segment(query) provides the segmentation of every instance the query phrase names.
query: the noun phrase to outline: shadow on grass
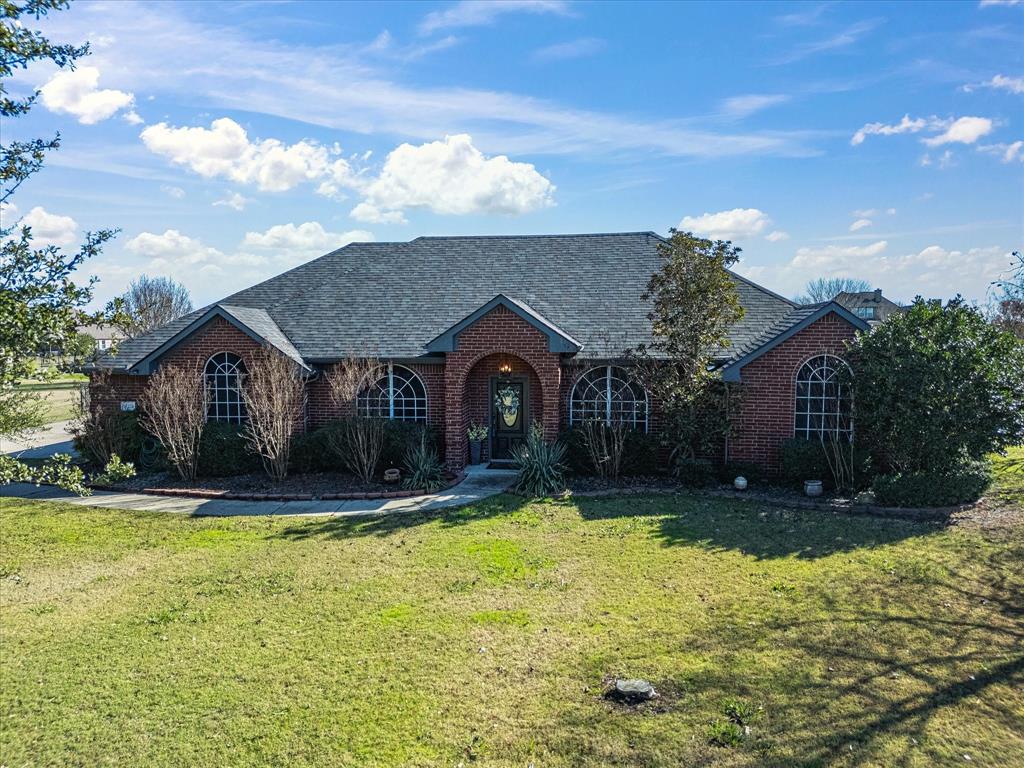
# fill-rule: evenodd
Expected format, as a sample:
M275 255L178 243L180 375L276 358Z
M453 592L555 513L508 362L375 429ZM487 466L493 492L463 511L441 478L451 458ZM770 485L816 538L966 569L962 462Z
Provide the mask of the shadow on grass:
M942 527L943 523L849 515L763 506L750 502L737 502L683 495L670 497L631 497L600 499L581 499L574 501L583 519L592 521L650 516L659 518L654 534L667 546L699 546L709 550L736 550L760 559L793 556L812 559L866 547L875 547L934 532Z
M288 526L274 536L295 540L322 538L327 539L345 539L372 536L383 537L407 531L425 524L439 522L442 528L451 528L513 513L527 503L526 499L504 493L466 506L421 512L405 512L372 516L322 517Z

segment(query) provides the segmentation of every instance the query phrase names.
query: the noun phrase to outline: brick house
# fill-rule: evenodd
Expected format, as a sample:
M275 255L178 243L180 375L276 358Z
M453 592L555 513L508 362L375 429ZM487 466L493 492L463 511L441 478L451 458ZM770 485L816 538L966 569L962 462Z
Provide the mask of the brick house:
M205 372L210 392L210 419L239 422L245 417L239 386L247 357L260 345L274 346L307 372L307 430L346 414L333 408L323 374L350 357L375 357L383 363L379 375L346 411L430 424L440 433L446 464L457 469L468 461L467 429L472 421L492 428L483 454L490 460L503 461L534 423L550 438L582 419L625 421L637 429L656 432L658 407L624 367L623 350L650 340L649 308L640 298L651 275L661 266L658 234L640 233L494 237L423 237L404 243L353 243L129 341L97 363L109 373L102 388L93 381L93 407L133 408L151 372L161 365L200 364ZM785 438L843 428L843 400L832 377L841 365L846 343L868 324L837 303L798 305L736 274L732 275L746 316L730 330L730 344L715 357L723 378L744 391L735 433L723 448L724 459L778 467L778 447Z

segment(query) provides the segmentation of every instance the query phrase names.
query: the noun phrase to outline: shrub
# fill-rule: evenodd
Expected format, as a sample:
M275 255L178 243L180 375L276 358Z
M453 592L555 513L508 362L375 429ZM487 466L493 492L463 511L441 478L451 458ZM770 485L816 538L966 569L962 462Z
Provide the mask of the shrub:
M708 728L708 740L713 745L723 747L732 747L737 746L742 743L744 734L742 727L734 722L727 720L715 719Z
M710 484L715 480L716 474L712 462L706 459L696 459L685 457L680 457L675 460L672 471L673 476L683 485L694 487L702 487Z
M0 485L18 482L53 485L81 496L91 495L91 491L85 484L85 475L80 467L73 464L69 454L56 454L37 467L27 465L9 456L0 454Z
M260 457L264 469L273 480L280 481L287 477L292 439L297 432L303 411L305 395L305 378L301 367L285 355L269 347L264 347L251 355L242 391L248 417L244 427L244 434L252 452Z
M989 323L981 313L958 297L946 303L917 299L907 312L893 314L869 334L859 334L849 354L856 389L855 416L858 434L871 443L872 455L884 473L915 473L959 468L964 458L976 460L1024 440L1024 343Z
M513 449L513 460L520 474L513 488L515 492L528 497L541 497L562 491L565 487L562 462L565 455L565 446L559 439L549 443L545 441L540 426L535 424L524 442Z
M658 439L639 430L629 430L626 434L621 459L620 476L647 476L656 474L661 470ZM561 441L565 447L565 468L574 475L590 476L596 473L587 448L581 428L576 426L562 433Z
M826 455L824 446L817 440L798 437L785 440L780 449L781 479L791 483L801 483L806 480L821 480L828 487L834 487L833 473ZM868 451L865 447L855 443L853 451L853 465L855 485L866 486L872 476L870 459Z
M224 477L258 472L261 468L260 458L250 451L241 425L219 422L209 422L203 431L200 442L197 470L198 475L206 477Z
M433 491L443 486L445 482L443 474L443 469L436 450L428 443L426 433L421 431L420 442L412 446L407 450L404 465L406 476L402 483L405 489Z
M290 459L290 471L297 473L308 473L338 471L342 465L331 447L330 430L339 428L331 422L313 431L293 436Z
M133 412L110 411L98 410L92 413L85 414L74 429L74 445L77 451L92 464L98 467L104 467L116 455L133 462L139 459L146 434L139 423L137 414Z
M136 472L133 463L129 462L124 462L115 454L105 466L103 472L93 477L93 482L100 485L112 485L123 481L135 476Z
M955 469L943 471L887 474L876 477L872 486L877 503L885 506L904 507L939 507L974 501L981 497L992 481L991 467L985 462L968 462Z
M394 468L403 468L408 451L416 446L424 439L428 448L432 448L435 453L439 453L439 442L437 431L430 426L419 423L396 421L385 421L384 426L384 432L383 445L379 464L383 469Z

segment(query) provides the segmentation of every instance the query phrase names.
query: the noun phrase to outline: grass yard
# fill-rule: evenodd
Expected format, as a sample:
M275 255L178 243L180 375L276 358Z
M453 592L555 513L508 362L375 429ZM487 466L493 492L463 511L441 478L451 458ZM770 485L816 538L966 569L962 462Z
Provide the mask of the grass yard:
M52 423L69 420L73 418L80 401L82 384L87 381L86 377L79 375L69 375L55 380L39 382L27 380L19 383L18 389L35 392L41 395L44 401L44 417L47 423Z
M508 495L446 514L370 519L191 519L0 499L0 681L0 765L82 765L599 766L851 766L1024 765L1024 526L1019 515L953 525L804 513L681 496L532 503ZM633 711L599 697L606 677L646 677L664 696ZM731 698L756 707L747 739L735 746L712 746L708 738Z

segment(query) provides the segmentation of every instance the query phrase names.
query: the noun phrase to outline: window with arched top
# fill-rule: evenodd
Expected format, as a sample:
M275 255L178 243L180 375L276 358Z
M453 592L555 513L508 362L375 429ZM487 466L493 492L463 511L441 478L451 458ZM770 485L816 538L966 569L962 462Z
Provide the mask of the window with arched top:
M356 403L358 415L414 422L427 422L427 398L425 385L420 377L410 369L403 366L388 365L382 374L360 392Z
M801 366L796 376L795 405L795 433L797 437L819 439L823 437L852 437L851 402L849 388L842 375L850 369L841 358L826 353L809 359Z
M210 357L207 362L204 371L208 397L207 420L230 423L243 423L247 418L246 408L242 392L242 380L246 372L244 364L238 355L228 352L220 352Z
M573 424L591 420L599 420L608 425L626 424L633 428L646 431L648 426L648 399L646 390L621 367L608 365L591 368L577 379L570 394L569 413L569 423Z

